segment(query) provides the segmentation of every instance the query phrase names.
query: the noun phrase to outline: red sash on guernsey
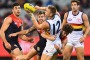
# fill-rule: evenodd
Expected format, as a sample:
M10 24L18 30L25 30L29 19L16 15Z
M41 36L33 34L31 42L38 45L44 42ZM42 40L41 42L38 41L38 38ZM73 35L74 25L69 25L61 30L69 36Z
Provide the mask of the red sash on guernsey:
M9 15L17 26L19 28L22 24L22 19L17 17L13 14Z

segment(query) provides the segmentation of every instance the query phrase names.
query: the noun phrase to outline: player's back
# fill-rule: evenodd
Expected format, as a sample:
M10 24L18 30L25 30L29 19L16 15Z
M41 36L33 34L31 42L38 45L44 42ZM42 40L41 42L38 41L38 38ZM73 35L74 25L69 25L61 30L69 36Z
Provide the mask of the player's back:
M57 15L56 14L52 20L47 20L47 22L48 22L50 27L48 32L49 32L51 36L53 35L57 35L56 41L55 39L56 42L57 38L59 38L59 36L58 37L61 25L61 20L59 16ZM52 42L55 42L47 39L47 44L52 44ZM60 40L61 39L59 39L59 40Z

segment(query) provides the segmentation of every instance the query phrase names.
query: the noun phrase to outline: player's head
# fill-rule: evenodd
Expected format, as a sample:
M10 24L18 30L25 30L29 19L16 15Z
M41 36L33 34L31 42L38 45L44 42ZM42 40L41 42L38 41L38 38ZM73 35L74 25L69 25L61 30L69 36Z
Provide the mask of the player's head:
M19 16L21 11L21 8L19 4L18 3L14 3L12 6L12 12L17 16Z
M53 17L56 13L56 8L54 6L50 5L46 8L46 9L45 13L46 17Z
M40 24L45 21L46 17L45 19L45 11L40 10L40 11L37 12L37 17L38 21Z
M73 27L69 24L65 24L62 29L62 33L61 31L62 35L61 33L62 37L68 36L67 35L73 31Z
M75 12L79 10L80 5L80 1L76 0L72 0L71 3L71 7L73 12Z

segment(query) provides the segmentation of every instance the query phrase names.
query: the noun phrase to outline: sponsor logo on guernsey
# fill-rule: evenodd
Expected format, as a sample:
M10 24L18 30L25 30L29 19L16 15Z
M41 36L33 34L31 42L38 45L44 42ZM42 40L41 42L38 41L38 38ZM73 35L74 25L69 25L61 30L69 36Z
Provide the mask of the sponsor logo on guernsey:
M40 51L40 47L37 47L37 50Z
M68 17L68 21L71 21L73 19L69 18Z

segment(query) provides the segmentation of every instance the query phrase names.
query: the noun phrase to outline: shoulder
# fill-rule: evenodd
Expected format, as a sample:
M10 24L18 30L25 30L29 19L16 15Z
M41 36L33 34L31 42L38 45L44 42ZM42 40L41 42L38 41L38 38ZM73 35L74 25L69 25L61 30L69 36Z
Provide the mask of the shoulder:
M82 12L82 17L83 19L88 18L87 14L83 13Z
M86 16L88 15L82 12L82 15L83 17Z
M66 12L64 15L64 19L67 19L69 12Z
M12 22L12 18L9 16L5 18L4 21L4 22L8 22L11 23Z
M69 12L67 12L63 15L65 16L68 16Z
M88 19L88 18L87 14L83 13L82 16L83 21L89 20Z

